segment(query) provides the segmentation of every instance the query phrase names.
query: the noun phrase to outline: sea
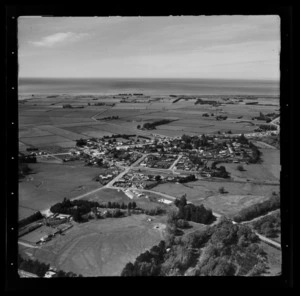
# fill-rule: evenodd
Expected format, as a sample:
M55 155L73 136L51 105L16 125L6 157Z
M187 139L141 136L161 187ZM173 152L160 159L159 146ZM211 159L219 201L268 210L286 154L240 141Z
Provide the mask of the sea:
M279 96L280 90L279 85L279 81L263 80L211 79L193 79L183 78L179 79L153 78L19 78L18 89L19 95L40 94L95 94L104 95L126 93L142 93L145 95L232 95L252 95L275 96Z

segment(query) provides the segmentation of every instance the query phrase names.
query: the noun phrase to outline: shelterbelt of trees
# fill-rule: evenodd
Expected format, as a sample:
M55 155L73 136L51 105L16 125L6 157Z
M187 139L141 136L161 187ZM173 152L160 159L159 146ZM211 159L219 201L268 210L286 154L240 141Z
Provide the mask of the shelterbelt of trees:
M80 200L74 200L72 201L64 197L64 200L60 203L56 203L55 205L51 206L50 211L53 213L57 213L71 215L75 222L86 222L90 219L97 218L118 218L133 214L145 214L153 216L163 214L166 212L163 208L157 207L152 209L146 210L138 207L135 201L130 202L126 204L124 203L120 204L116 202L100 203L96 201ZM95 208L106 208L107 210L105 215L99 215L95 214ZM108 209L114 209L111 211ZM93 215L90 213L94 213Z
M236 222L248 221L258 217L266 214L271 211L273 211L280 208L280 194L278 193L273 192L272 196L267 200L263 202L255 204L243 209L237 214L232 219Z
M253 222L253 228L259 233L269 238L276 238L280 232L281 230L281 222L280 211L273 213L263 217Z
M161 120L155 121L151 123L147 123L143 124L143 128L149 130L155 129L156 127L157 126L167 124L171 122L176 121L176 120L163 119Z
M18 255L18 268L25 271L35 274L40 277L44 277L46 273L50 268L50 264L46 264L38 261L39 260L24 259L19 253ZM56 272L56 274L52 276L55 277L82 277L81 273L78 275L72 272L65 272L61 270L60 270Z
M266 270L267 256L258 244L259 240L258 236L249 228L250 227L233 224L225 218L218 224L182 237L175 237L175 239L167 239L143 253L139 255L133 263L127 263L121 274L123 276L252 276L259 275Z

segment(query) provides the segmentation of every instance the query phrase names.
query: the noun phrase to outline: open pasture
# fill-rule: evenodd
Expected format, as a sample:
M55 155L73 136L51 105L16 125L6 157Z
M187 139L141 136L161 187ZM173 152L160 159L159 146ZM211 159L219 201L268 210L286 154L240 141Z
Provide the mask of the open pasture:
M76 125L78 126L64 127L64 130L70 131L79 135L79 138L92 137L99 138L104 136L108 136L112 135L112 133L107 131L103 131L98 128L96 128L96 125L89 126L89 125L84 126Z
M45 126L40 126L40 129L46 131L55 135L60 136L65 138L65 142L67 140L72 140L74 141L82 137L83 138L88 138L83 135L69 131L65 129L64 129L49 125L43 125Z
M280 172L281 168L280 163L280 151L273 149L259 149L262 153L262 158L263 162L260 164L243 164L244 171L239 171L237 168L238 164L234 163L226 163L218 164L225 166L226 170L231 173L231 177L236 180L245 180L247 179L253 181L268 181L279 182L280 178Z
M27 250L37 259L42 262L49 263L54 266L65 271L71 271L84 276L119 276L123 268L129 261L133 262L138 255L160 242L163 238L161 230L155 228L155 224L164 223L164 217L155 217L152 222L147 222L147 215L133 215L129 217L119 218L110 218L98 220L94 220L87 223L76 224L62 236L57 237L39 249L33 249Z
M176 197L180 197L186 193L187 200L192 202L195 204L203 204L207 206L217 213L230 214L238 212L242 207L246 207L251 202L256 203L264 200L270 197L273 191L278 192L279 190L279 185L261 185L249 183L228 182L224 181L220 182L198 180L198 181L181 184L166 183L156 186L152 190L168 194ZM223 186L228 193L221 196L218 189ZM230 203L236 203L235 207Z
M53 164L39 163L29 164L29 167L33 170L32 174L28 175L27 178L22 179L19 183L19 205L21 206L28 207L35 210L43 210L48 208L54 204L62 201L64 197L70 198L78 196L86 192L100 187L101 185L92 179L98 174L99 170L98 168L84 166L83 162L72 162L67 164Z
M30 137L37 137L44 136L53 135L52 133L46 130L41 129L36 127L31 127L27 129L21 128L19 130L19 137L20 139Z
M53 135L49 136L50 135L46 136L32 137L21 138L21 141L25 144L38 147L49 146L47 145L53 144L60 145L60 143L64 143L69 142L70 146L71 147L75 145L75 141L72 141L65 138L65 137Z

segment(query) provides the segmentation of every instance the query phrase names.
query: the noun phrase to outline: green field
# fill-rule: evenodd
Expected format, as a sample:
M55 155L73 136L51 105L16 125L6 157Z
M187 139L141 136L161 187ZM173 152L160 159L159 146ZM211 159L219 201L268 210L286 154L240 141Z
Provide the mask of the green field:
M93 178L101 171L97 168L84 166L83 162L73 162L66 164L54 164L38 163L29 165L33 170L33 174L31 174L19 182L19 205L33 209L39 210L43 210L48 208L52 205L63 200L64 197L70 198L75 197L86 192L100 187L101 185L97 182L93 181Z
M278 192L279 190L279 185L259 185L248 183L241 183L224 181L220 182L206 181L199 180L194 182L190 182L185 184L179 184L167 183L159 185L151 190L168 194L176 197L180 197L186 193L187 200L192 202L195 204L203 204L217 213L231 216L240 210L250 205L264 200L271 196L273 191ZM219 189L222 185L228 193L224 194L219 194Z
M54 266L65 271L70 271L87 276L118 276L124 267L129 261L133 262L138 255L146 250L159 243L163 238L162 231L154 227L166 222L164 217L155 217L152 222L147 222L147 215L131 215L133 216L122 218L110 218L98 220L94 220L87 223L77 224L63 235L57 237L43 246L39 249L33 249L19 248L22 253L26 252L33 255L37 259L42 262L49 263Z
M260 164L243 164L245 171L239 171L237 168L238 164L234 163L221 163L217 166L223 165L226 169L231 175L230 176L235 180L241 180L246 181L244 180L267 182L271 181L272 182L279 183L280 177L280 151L273 149L259 149L262 153L261 159L264 161Z
M232 131L232 133L244 133L253 131L255 127L240 121L248 120L262 112L267 113L274 112L279 107L279 100L273 99L265 99L260 102L274 105L272 106L245 105L244 103L230 104L223 104L217 108L209 105L195 105L195 99L181 100L173 105L173 98L166 97L162 100L153 102L149 99L143 98L141 103L120 103L120 98L115 98L104 96L63 95L48 99L47 95L32 97L28 102L19 104L19 123L20 131L19 138L22 143L28 145L42 146L52 142L63 147L73 145L76 139L82 137L100 137L114 133L137 133L147 135L153 133L169 136L179 136L183 134L195 135L199 134ZM146 122L158 120L162 118L170 118L178 120L165 125L158 126L156 130L150 131L138 131L136 127ZM215 117L203 118L202 113L226 114L229 118L224 121L216 121ZM63 109L62 104L85 105L84 109ZM118 120L104 121L96 121L91 118L94 117L99 119L110 116L119 116ZM95 102L115 103L115 107L103 106L93 106ZM242 119L236 118L243 115Z

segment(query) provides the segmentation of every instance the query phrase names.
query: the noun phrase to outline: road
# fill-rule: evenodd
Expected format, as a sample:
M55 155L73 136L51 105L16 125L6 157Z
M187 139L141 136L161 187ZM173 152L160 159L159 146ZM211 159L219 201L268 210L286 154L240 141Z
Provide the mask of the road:
M265 146L262 148L276 149L274 150L278 149L276 147L271 145L264 142L258 141L253 141L255 145L256 143L262 146Z
M169 169L170 171L171 169L174 173L174 169L176 165L182 157L184 155L179 155L177 159L177 161L176 159L174 163L173 163Z
M128 173L130 169L131 169L144 160L147 156L147 154L144 155L136 161L130 166L126 168L124 168L126 169L122 172L112 180L103 187L110 188L111 188L115 182L116 182L120 179L126 174Z
M29 244L21 241L17 241L19 242L17 243L26 247L35 248L40 248L40 247Z
M278 211L278 209L276 209L276 210L268 212L268 213L262 216L257 217L251 220L247 221L240 222L239 224L245 224L253 222L262 218L268 215L270 215Z
M276 248L281 250L281 244L270 239L264 236L263 236L256 232L254 232L261 240L271 245Z

